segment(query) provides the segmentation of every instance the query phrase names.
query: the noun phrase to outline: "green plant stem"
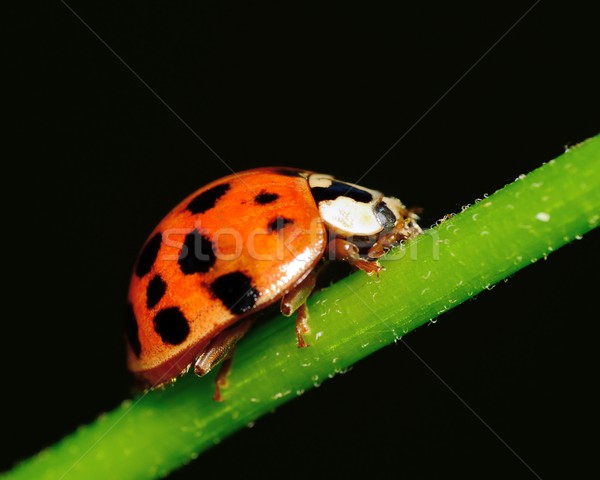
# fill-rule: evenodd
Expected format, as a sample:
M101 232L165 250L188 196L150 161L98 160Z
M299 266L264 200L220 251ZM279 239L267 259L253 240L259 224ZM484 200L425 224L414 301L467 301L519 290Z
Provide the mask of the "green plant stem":
M223 404L212 401L213 377L201 379L188 375L169 388L129 400L36 456L23 462L5 476L12 479L34 479L156 478L164 475L189 461L228 435L327 379L401 336L597 226L600 221L600 136L596 136L429 230L423 235L393 251L382 262L386 269L379 279L356 273L313 296L310 303L312 333L307 336L310 348L297 349L292 320L281 317L260 323L239 346Z

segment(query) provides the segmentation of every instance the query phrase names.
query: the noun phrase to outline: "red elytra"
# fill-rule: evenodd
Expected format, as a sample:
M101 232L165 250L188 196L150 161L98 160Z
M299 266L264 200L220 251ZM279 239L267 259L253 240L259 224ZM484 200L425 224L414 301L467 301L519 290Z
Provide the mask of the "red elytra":
M298 311L296 330L299 346L305 346L302 334L308 332L305 302L315 284L315 266L325 259L326 250L370 274L380 272L377 260L389 247L420 232L414 216L396 199L384 196L376 191L337 181L333 177L291 168L280 167L256 169L234 174L208 184L187 197L162 220L150 235L139 255L129 288L128 367L144 387L155 387L170 382L194 365L197 375L204 375L221 361L230 359L236 343L250 327L252 313L281 300L281 311L288 316ZM349 235L354 229L364 244L365 232L376 232L368 236L367 249L360 250ZM226 362L217 380L216 399L220 399L220 388L230 362Z

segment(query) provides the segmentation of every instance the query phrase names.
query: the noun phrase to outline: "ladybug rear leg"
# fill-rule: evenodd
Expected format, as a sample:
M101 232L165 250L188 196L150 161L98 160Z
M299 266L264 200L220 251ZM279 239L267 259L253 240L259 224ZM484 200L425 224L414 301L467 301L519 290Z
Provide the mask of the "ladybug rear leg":
M280 310L283 315L288 317L297 311L296 324L296 331L298 347L302 348L308 346L305 341L303 335L310 333L310 328L308 324L308 309L305 303L315 287L317 276L317 272L314 270L308 274L306 278L283 296L280 306Z
M215 380L215 392L213 397L215 401L222 401L221 393L221 389L227 385L227 376L231 368L235 347L238 341L245 335L252 325L252 321L247 319L222 332L213 339L196 360L194 367L195 374L199 376L204 376L220 363L222 364Z
M378 277L381 267L377 261L372 261L366 260L360 257L358 247L353 243L340 238L335 238L330 243L330 258L336 260L342 260L347 262L353 266L360 269L369 275L377 274Z

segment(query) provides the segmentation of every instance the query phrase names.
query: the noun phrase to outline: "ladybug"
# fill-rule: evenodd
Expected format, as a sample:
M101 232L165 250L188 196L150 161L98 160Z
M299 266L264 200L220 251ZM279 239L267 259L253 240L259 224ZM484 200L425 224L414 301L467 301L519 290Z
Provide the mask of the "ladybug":
M397 198L386 197L380 192L337 180L333 176L291 168L258 168L234 174L208 184L187 197L166 216L153 231L138 256L129 287L128 354L128 367L144 388L154 388L173 381L193 365L195 374L203 376L219 363L224 362L216 381L215 400L221 400L220 387L224 386L235 345L251 327L253 313L279 301L281 312L287 317L297 312L296 335L299 348L306 346L303 335L309 332L306 301L314 288L319 267L329 260L345 261L370 275L379 273L380 267L377 261L390 247L421 232L415 213L407 209Z

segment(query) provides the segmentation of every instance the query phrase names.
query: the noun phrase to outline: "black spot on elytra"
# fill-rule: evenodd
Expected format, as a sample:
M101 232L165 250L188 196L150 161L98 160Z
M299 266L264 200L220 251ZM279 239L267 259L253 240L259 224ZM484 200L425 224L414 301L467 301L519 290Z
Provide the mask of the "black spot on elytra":
M226 184L221 184L199 194L190 202L186 208L193 214L198 214L203 213L214 207L216 203L230 188L230 184L224 183Z
M187 320L178 307L170 307L159 311L155 317L153 322L155 331L161 338L163 342L173 345L177 345L183 342L187 337L189 333L189 325Z
M157 305L164 295L165 294L167 285L160 275L156 275L148 284L146 293L146 297L147 308L152 308Z
M183 273L187 275L198 273L206 273L214 265L216 258L212 243L209 239L202 235L196 230L186 235L181 251L178 262Z
M252 285L251 277L239 271L237 271L220 276L212 282L210 287L213 293L225 306L232 314L241 314L253 308L257 301L260 294Z
M269 172L272 173L281 175L285 176L294 177L302 176L300 174L301 170L293 168L281 167L275 167L277 168L273 168L269 169Z
M271 203L279 198L279 195L275 193L269 193L265 191L263 191L255 197L255 202L262 205Z
M138 277L142 277L151 271L152 266L156 260L158 253L162 243L162 234L159 232L154 235L146 244L141 252L137 262L136 270L136 274Z
M270 233L277 232L281 231L284 227L284 226L289 224L293 224L293 220L284 217L278 216L268 224L268 229Z
M141 353L141 346L138 333L138 324L131 304L128 304L127 308L127 312L126 327L127 338L132 349L135 355L139 358Z
M333 180L331 186L325 187L313 187L311 190L314 198L318 202L329 200L334 200L340 196L348 197L358 202L365 203L370 203L373 199L372 194L369 192L338 181Z

